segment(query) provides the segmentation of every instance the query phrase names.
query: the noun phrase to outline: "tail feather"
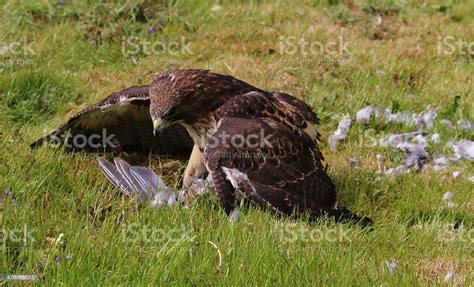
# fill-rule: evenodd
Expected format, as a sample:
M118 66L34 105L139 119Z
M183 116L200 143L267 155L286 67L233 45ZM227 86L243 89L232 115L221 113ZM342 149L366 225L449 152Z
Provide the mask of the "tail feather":
M129 196L130 196L132 188L128 185L127 181L125 181L120 173L116 167L116 166L111 163L104 158L99 158L98 160L99 166L106 177L113 185L117 187L125 194Z
M174 191L170 187L166 186L162 180L151 170L145 167L135 166L131 166L126 162L119 158L115 158L114 161L115 165L104 158L99 158L98 160L99 166L106 177L112 184L120 189L122 193L128 196L136 196L141 203L149 201L152 206L157 207L163 206L164 204L173 205L176 203L176 196Z

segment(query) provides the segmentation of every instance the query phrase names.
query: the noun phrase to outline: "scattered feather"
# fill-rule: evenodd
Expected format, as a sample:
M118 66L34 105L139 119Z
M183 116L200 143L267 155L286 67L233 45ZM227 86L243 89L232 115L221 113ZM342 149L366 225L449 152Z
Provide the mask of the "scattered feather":
M458 121L458 126L463 129L468 130L474 129L474 123L469 121L466 121L462 119Z
M356 119L358 123L365 124L369 124L372 112L373 112L373 110L372 106L368 106L358 111L356 115Z
M241 215L240 208L235 208L231 213L229 216L229 221L234 224L240 219L240 213Z
M446 201L451 201L454 197L454 193L450 192L446 192L443 196L443 199Z
M344 116L341 120L338 125L338 127L334 133L329 137L328 142L329 145L332 150L336 150L339 141L343 140L347 137L349 130L351 126L351 120L348 116Z
M454 127L453 123L450 120L446 119L442 119L441 121L440 119L440 124L444 126L445 128L449 129L453 129Z
M435 109L431 109L427 111L419 114L413 114L413 121L414 119L416 129L419 130L426 128L431 128L436 117L437 117L437 113Z
M456 142L454 141L450 141L450 145L454 152L456 157L460 159L465 159L469 161L474 161L474 142L469 140L464 139Z
M433 163L439 165L448 165L452 162L454 162L458 160L457 158L441 156L433 159Z
M409 171L405 165L401 165L394 168L391 168L385 171L385 174L389 176L399 175L401 174L405 174L409 172Z
M436 143L440 143L440 135L437 133L435 133L431 135L430 139L432 142L438 144Z
M437 164L433 165L433 168L432 166L433 171L437 172L442 171L447 169L447 166L445 165L435 165Z
M413 120L412 113L411 113L407 111L403 112L399 112L395 114L388 113L387 112L389 110L386 110L386 119L386 123L397 123L410 124L412 121Z

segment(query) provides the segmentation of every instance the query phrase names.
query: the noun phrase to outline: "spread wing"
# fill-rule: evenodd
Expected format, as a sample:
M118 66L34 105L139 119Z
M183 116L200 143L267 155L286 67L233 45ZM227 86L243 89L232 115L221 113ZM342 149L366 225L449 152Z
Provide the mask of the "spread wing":
M251 92L240 96L232 98L216 111L216 117L219 121L218 128L210 143L206 148L205 157L206 164L215 184L217 193L224 208L228 211L233 208L235 196L233 190L240 189L253 201L258 204L286 214L296 212L308 212L315 216L334 206L336 201L335 189L322 164L323 158L317 147L318 132L311 133L305 132L320 121L308 106L290 95L278 93ZM226 139L233 138L253 139L257 142L245 141L244 145L229 144Z
M192 149L193 143L186 130L179 125L173 125L164 130L159 136L154 137L152 123L149 111L150 100L148 90L150 86L135 86L111 94L103 100L88 107L71 117L68 121L46 136L34 142L31 147L35 148L49 142L59 146L64 145L67 151L82 150L90 152L131 152L164 154L188 156Z

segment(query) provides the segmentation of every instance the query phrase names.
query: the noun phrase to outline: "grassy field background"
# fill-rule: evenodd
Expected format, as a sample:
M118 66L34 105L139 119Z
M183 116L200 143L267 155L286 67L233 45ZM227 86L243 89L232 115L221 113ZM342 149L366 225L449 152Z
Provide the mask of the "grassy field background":
M438 117L431 131L441 134L441 150L449 155L450 149L444 146L449 139L474 139L473 130L447 129L438 123L441 118L473 121L474 95L474 4L470 1L283 1L120 1L112 2L67 1L1 1L0 33L0 176L2 241L0 248L0 276L16 274L36 274L41 285L97 285L291 285L384 286L445 285L445 277L454 274L448 284L467 286L474 284L473 184L468 179L474 172L472 162L460 161L443 172L430 170L391 177L377 175L376 153L397 159L393 151L369 144L368 131L376 135L412 131L413 127L397 124L354 125L347 139L334 152L327 147L327 136L336 129L340 115L349 114L353 119L356 112L368 104L421 113L429 107L437 109ZM175 68L205 68L235 76L261 88L290 93L306 101L321 118L322 147L330 173L337 186L340 202L360 214L370 216L376 222L372 231L322 220L319 224L273 218L267 212L251 208L243 210L239 222L232 224L212 196L204 196L192 202L189 209L179 207L156 209L138 206L134 199L124 197L107 183L93 157L79 154L73 155L50 148L30 150L29 144L79 110L113 92L132 85L149 83L156 73ZM186 164L159 158L152 160L151 167L164 176L168 183L176 186ZM447 208L442 195L449 191L454 193L455 208ZM345 159L358 155L362 159L360 168L352 168ZM452 171L460 171L462 175L454 179ZM467 44L453 46L460 39ZM387 159L388 168L396 165Z

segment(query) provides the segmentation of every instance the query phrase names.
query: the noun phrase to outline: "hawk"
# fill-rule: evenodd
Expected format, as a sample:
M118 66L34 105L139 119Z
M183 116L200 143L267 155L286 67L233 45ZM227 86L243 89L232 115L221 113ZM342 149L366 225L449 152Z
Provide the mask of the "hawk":
M112 94L75 115L68 121L50 134L33 143L31 147L37 147L50 140L65 145L68 150L86 149L90 151L153 153L190 158L184 173L183 186L189 186L195 180L207 173L214 183L214 193L228 215L236 206L236 192L241 193L254 204L280 214L295 215L309 214L312 219L326 214L339 220L361 221L364 225L370 223L370 219L359 217L337 203L335 187L323 163L324 159L318 146L320 135L315 127L320 120L307 104L288 94L277 92L268 92L228 75L222 75L206 70L171 70L160 74L148 86L132 87ZM81 135L87 137L96 136L97 144L79 145L75 138ZM106 134L113 135L112 139L105 143Z

